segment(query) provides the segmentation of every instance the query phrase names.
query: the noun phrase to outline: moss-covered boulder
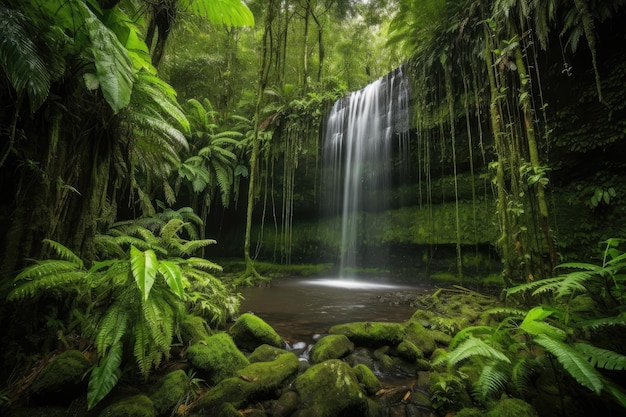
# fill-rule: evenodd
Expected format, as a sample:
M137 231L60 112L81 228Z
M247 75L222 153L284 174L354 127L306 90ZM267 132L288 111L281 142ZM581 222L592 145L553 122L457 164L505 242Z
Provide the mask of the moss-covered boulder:
M437 346L433 336L430 331L423 326L418 320L409 320L405 325L405 330L404 341L412 344L425 355L430 356Z
M204 340L210 336L210 330L205 320L198 316L192 315L188 315L180 322L180 334L184 345L194 344Z
M342 334L348 337L354 343L361 346L371 346L373 347L387 345L396 345L402 341L405 334L405 330L403 325L398 323L378 322L353 322L355 323L339 324L334 326L329 329L329 334Z
M252 351L262 344L266 344L280 348L285 347L281 338L272 327L259 317L250 313L243 313L237 320L230 329L230 333L237 346L248 351Z
M186 353L186 357L193 368L201 371L203 377L211 384L215 384L224 379L235 375L236 371L248 365L250 361L239 351L231 338L227 333L221 332L207 338L206 339L189 347Z
M292 415L294 411L299 407L300 401L298 394L294 391L285 391L278 399L271 402L270 405L270 415L274 417L287 417Z
M149 397L153 403L156 416L166 415L169 416L175 408L188 393L190 388L189 384L189 380L184 370L180 369L169 373L163 377L153 389Z
M280 389L286 381L297 373L299 364L297 356L291 352L286 351L278 352L274 349L274 353L279 353L274 360L265 362L255 362L238 371L236 376L224 379L199 398L194 404L189 411L206 410L215 412L224 403L231 403L235 408L239 408L251 402L275 399L280 395ZM265 350L264 355L273 348L263 346L259 348Z
M411 361L416 361L424 358L424 353L414 344L408 340L405 339L398 345L396 349L398 356L406 360Z
M58 355L50 361L48 365L44 367L31 386L29 390L32 403L36 404L59 405L67 405L75 398L85 393L87 388L87 379L82 377L88 371L91 365L89 361L82 352L75 350L68 350Z
M499 400L492 409L487 412L486 417L537 417L537 412L530 404L520 399L510 398Z
M313 363L319 363L329 359L339 359L350 353L354 347L353 343L345 335L339 334L332 334L321 338L316 343L311 350L310 358Z
M294 385L300 396L303 409L295 413L294 417L334 417L343 415L348 416L371 416L369 402L366 394L361 387L354 371L349 365L340 360L332 359L312 366L296 378Z
M149 397L143 394L138 394L132 396L126 397L118 401L112 403L106 407L99 413L98 417L156 417L154 406Z
M363 364L357 364L353 369L358 381L364 389L368 394L372 395L378 392L382 387L381 383L374 373L370 368Z

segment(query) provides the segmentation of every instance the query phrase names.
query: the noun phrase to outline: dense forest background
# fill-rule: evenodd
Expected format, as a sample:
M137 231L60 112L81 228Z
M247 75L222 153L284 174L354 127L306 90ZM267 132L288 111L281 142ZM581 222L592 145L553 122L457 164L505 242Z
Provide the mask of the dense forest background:
M131 270L144 301L156 303L135 326L150 326L150 314L177 315L164 307L172 293L219 324L237 307L225 284L206 271L219 271L219 259L238 257L247 262L238 282L250 282L258 276L253 259L283 263L337 263L337 218L323 216L320 166L321 131L330 108L336 100L401 67L407 72L412 90L409 170L394 179L392 206L384 213L367 213L361 238L364 267L425 276L445 272L458 279L495 273L503 287L551 277L564 260L599 260L608 238L622 238L625 227L626 60L624 54L626 2L593 0L499 1L469 0L327 0L252 1L132 0L1 0L0 29L0 284L3 327L19 315L21 325L7 335L28 334L28 341L6 350L25 356L55 339L36 332L42 321L69 332L64 322L81 302L96 319L111 320L92 334L102 358L111 358L122 336L113 332L116 321L111 309L95 312L106 302L123 310L133 303L123 296ZM147 374L166 349L167 331L159 338L136 342L141 370ZM75 296L59 307L58 298L67 291ZM381 229L378 215L389 219ZM194 299L184 298L191 287Z

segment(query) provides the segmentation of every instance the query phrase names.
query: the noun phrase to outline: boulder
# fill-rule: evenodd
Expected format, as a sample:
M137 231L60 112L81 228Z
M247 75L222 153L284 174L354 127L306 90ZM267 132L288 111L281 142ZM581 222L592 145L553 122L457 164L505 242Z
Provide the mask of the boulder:
M536 417L538 412L528 403L520 399L512 398L506 398L497 402L495 406L486 413L486 417Z
M347 355L353 350L354 346L350 340L345 335L339 334L332 334L321 338L317 342L313 347L311 351L310 358L313 363L319 363L329 359L339 359Z
M398 323L378 322L353 322L355 323L340 324L330 327L329 334L342 334L348 337L355 344L361 346L368 346L372 347L388 345L396 345L402 341L405 334L405 330L403 325Z
M262 344L266 344L280 348L285 347L282 339L271 326L259 317L250 313L243 313L237 320L230 329L230 333L237 346L248 351L252 351Z
M118 401L116 401L105 407L98 415L98 417L155 417L155 411L154 406L149 397L143 394L136 394L136 395L125 397Z
M221 332L209 337L202 341L193 345L187 349L186 357L192 367L201 372L203 378L205 378L209 384L215 384L226 378L235 375L236 371L248 365L249 363L248 359L239 351L231 338L227 333Z
M296 355L290 352L277 350L268 346L260 346L264 353L255 355L254 351L251 356L266 356L271 350L276 355L274 360L263 362L255 362L238 371L235 376L224 379L210 389L195 402L188 411L207 410L215 412L224 403L230 403L236 408L240 408L253 401L276 398L280 395L280 390L284 383L298 372L299 361Z
M368 394L372 395L378 392L383 386L374 373L370 368L363 364L357 364L353 369L358 381L364 389Z
M36 404L57 405L67 405L75 398L86 392L88 378L82 378L92 365L82 352L75 350L68 350L54 357L43 369L39 374L31 386L29 392L32 402Z
M351 416L370 416L370 402L360 385L354 370L346 363L337 359L332 359L312 366L296 378L294 385L300 397L302 409L295 413L293 417L322 417Z
M423 326L418 320L409 320L405 325L405 330L404 341L412 344L425 355L430 356L437 346L434 338L430 331Z
M181 369L169 373L162 378L154 388L149 397L153 403L156 416L169 416L176 407L188 393L189 387L189 380L185 372Z

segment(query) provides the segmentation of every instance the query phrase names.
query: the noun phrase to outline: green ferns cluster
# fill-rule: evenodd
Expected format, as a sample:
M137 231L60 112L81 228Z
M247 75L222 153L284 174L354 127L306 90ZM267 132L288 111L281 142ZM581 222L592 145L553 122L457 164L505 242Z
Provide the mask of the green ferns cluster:
M84 336L94 343L100 360L89 376L88 406L92 408L113 389L122 374L122 360L125 352L131 353L143 378L147 378L150 372L168 358L179 324L184 316L190 312L204 317L216 325L222 323L236 313L240 298L224 283L212 275L212 271L221 270L220 266L203 258L191 256L198 250L216 242L210 239L198 239L194 224L183 219L200 220L187 209L177 211L169 210L153 217L114 224L108 234L97 237L100 258L87 268L84 261L63 245L49 240L45 241L59 258L39 261L23 270L15 279L16 286L8 297L10 301L20 301L51 293L75 295L75 309L81 310L81 316L86 318L82 324Z
M558 379L569 377L599 396L604 393L622 407L626 408L626 394L612 378L614 371L626 371L626 358L617 336L626 326L625 314L626 253L619 249L620 239L611 239L605 242L604 258L601 265L582 263L561 264L560 268L570 271L557 277L528 283L506 290L507 299L530 303L542 302L529 310L504 307L490 310L491 316L500 319L497 326L475 326L466 328L457 333L451 342L449 352L437 359L435 365L447 363L452 369L464 363L480 367L480 372L473 382L474 397L480 404L504 394L526 399L532 390L533 378L543 371L552 369ZM559 385L561 400L564 396L563 386ZM461 373L466 372L466 368L458 368Z

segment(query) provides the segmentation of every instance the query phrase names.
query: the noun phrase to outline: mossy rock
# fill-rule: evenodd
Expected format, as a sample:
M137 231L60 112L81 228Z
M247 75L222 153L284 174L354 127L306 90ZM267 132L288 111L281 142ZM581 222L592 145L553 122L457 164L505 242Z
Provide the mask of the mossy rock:
M396 345L401 342L405 334L405 330L403 325L397 323L379 322L356 322L352 323L340 324L330 327L329 334L342 334L346 336L357 345L362 346L369 346L374 347L388 345Z
M455 417L482 417L484 413L484 412L477 408L469 407L471 408L464 408L457 413L456 412Z
M279 396L280 389L284 383L298 372L299 360L295 354L285 351L277 356L275 360L266 362L255 362L238 371L236 376L224 379L208 391L197 400L189 411L204 410L214 410L225 402L231 403L235 408L240 408L252 401L259 401L275 399Z
M189 379L184 370L180 369L169 373L162 378L157 384L149 396L153 403L156 415L170 415L172 411L188 393L189 387Z
M429 356L437 347L435 340L431 332L427 329L419 322L415 320L411 320L405 324L405 332L404 341L412 344L425 355Z
M506 398L498 401L494 407L486 413L486 417L536 417L538 412L528 403L520 399L512 398Z
M74 399L86 393L87 387L87 379L83 377L92 365L82 352L75 350L68 350L58 355L52 359L50 363L46 365L30 387L29 392L31 399L34 404L58 405L67 405Z
M242 414L230 403L224 403L219 407L217 416L221 417L241 417Z
M405 339L398 345L396 349L398 356L409 361L416 361L424 358L424 353L414 344L408 340Z
M366 394L361 388L355 372L347 363L337 359L332 359L321 363L313 365L302 374L297 377L294 385L300 396L303 408L294 415L298 417L334 417L343 415L348 416L368 416L370 407Z
M202 372L204 378L211 384L215 384L224 379L235 375L236 371L248 365L249 361L237 348L231 337L227 333L221 332L209 337L205 341L195 344L187 349L186 356L192 367Z
M237 346L248 351L252 351L262 344L266 344L280 348L285 347L282 339L271 326L258 316L250 313L243 313L237 320L230 329L230 333Z
M274 417L287 417L292 415L294 411L299 407L300 401L298 394L294 391L289 390L282 393L280 397L276 400L272 401L270 407L270 415Z
M180 322L180 328L181 338L184 344L188 345L202 341L206 339L210 336L209 329L205 320L198 316L192 315L188 315Z
M310 356L312 363L319 363L329 359L339 359L350 353L354 348L353 344L344 334L333 334L320 338L312 348Z
M248 357L249 363L262 362L270 362L275 360L281 355L289 352L287 350L264 344L256 348Z
M107 406L99 413L98 417L156 417L154 405L150 398L144 394L138 394L128 397L126 397Z
M354 372L359 382L368 394L372 395L379 391L382 387L381 383L374 373L370 368L363 364L358 364L353 367Z

